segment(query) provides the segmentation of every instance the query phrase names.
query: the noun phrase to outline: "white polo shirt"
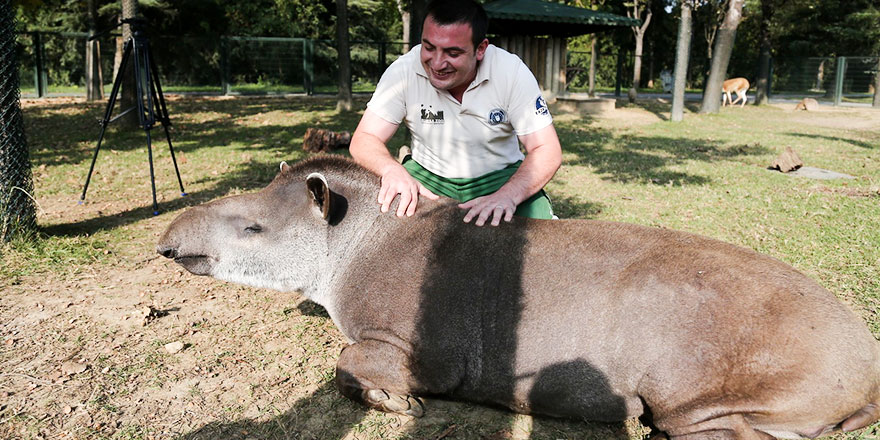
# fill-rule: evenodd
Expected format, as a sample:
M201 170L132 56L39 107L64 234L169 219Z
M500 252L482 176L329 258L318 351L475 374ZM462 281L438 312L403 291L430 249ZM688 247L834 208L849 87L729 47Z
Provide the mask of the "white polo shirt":
M414 160L433 173L448 178L474 178L503 168L524 158L516 136L532 133L551 124L552 118L535 78L519 57L493 45L489 45L482 60L478 65L476 78L465 92L460 103L446 90L438 90L432 86L420 60L420 44L390 65L381 78L371 99L367 105L371 111L386 121L398 125L404 121L412 134L412 152Z

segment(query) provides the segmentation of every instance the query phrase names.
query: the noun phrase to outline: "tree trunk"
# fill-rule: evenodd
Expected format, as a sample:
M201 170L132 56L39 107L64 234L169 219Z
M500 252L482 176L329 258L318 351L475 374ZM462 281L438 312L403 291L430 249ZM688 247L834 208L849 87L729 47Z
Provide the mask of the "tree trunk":
M133 52L128 61L125 71L117 73L123 75L122 90L119 97L121 109L125 110L136 106L136 89L135 70L134 71L135 62ZM137 0L122 0L122 19L135 18L137 14ZM137 127L140 125L138 111L131 111L124 116L121 120L123 125L131 127ZM122 27L122 37L123 41L129 41L131 34L131 26L125 23Z
M424 21L427 4L427 0L410 0L410 18L409 41L410 46L413 47L421 43L421 37L423 21Z
M879 61L876 68L877 70L874 77L874 91L872 103L872 107L876 108L880 108L880 63Z
M773 13L773 7L772 0L762 0L761 4L762 16L762 21L760 27L760 36L761 46L758 64L758 76L756 79L756 92L755 105L764 105L769 103L770 70L771 54L770 23Z
M339 65L338 74L338 80L337 111L351 111L353 106L352 100L351 71L349 36L347 5L347 0L336 0L337 14L337 31L336 29L338 60Z
M598 38L595 33L591 35L591 51L589 71L589 82L588 95L591 97L595 96L595 82L597 59L597 42Z
M681 121L683 118L683 113L685 97L686 79L689 61L689 55L692 33L692 6L690 0L684 0L681 4L681 20L679 26L675 60L673 94L671 116L671 121Z
M410 49L409 38L410 34L411 20L411 15L404 0L397 0L397 4L398 10L401 16L402 26L402 40L404 41L401 53L407 53Z
M19 66L15 38L15 13L10 2L0 2L0 57L3 61L0 65L0 241L7 242L16 237L26 237L36 229L36 214L33 199L33 185L32 174L19 99L20 94L18 70Z
M744 0L731 0L723 24L719 29L715 44L710 74L705 87L700 113L715 113L719 111L721 103L721 89L726 73L735 40L736 30L742 18L742 9Z
M86 41L86 69L85 67L87 101L103 100L103 81L101 68L100 51L100 41L96 39L91 41ZM94 36L97 31L97 11L95 5L95 0L88 0L89 26L89 33L90 37Z
M652 17L652 13L649 2L645 5L647 13L641 25L632 27L635 37L635 51L634 56L633 79L632 86L628 94L630 102L634 101L637 95L637 90L640 84L641 68L641 61L643 50L644 35ZM632 18L639 18L641 15L639 0L633 2L632 12L628 11L627 15Z

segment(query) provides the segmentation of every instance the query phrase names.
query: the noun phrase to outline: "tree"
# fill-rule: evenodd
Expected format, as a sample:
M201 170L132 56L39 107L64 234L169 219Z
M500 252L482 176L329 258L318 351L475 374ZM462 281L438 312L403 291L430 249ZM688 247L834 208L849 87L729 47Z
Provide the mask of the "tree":
M769 92L770 70L772 44L770 32L774 9L774 0L761 0L761 10L760 43L761 47L758 62L758 75L755 82L756 88L755 105L763 105L769 103Z
M736 30L742 18L742 9L744 0L729 0L728 8L723 23L719 29L713 50L714 54L708 79L705 86L700 113L716 113L720 110L721 87L726 75L729 62L735 40Z
M103 99L103 79L101 70L100 41L97 39L86 42L86 67L85 71L86 83L87 100L92 101ZM88 0L87 5L89 20L89 36L94 36L97 32L98 15L96 5L96 0Z
M635 0L630 4L627 5L632 9L627 9L627 17L640 19L641 15L641 10L644 5L646 14L640 26L631 26L635 36L634 66L633 69L633 82L632 87L628 93L630 102L634 101L637 95L637 88L639 87L641 78L641 63L642 59L644 34L650 23L652 15L652 11L650 7L650 0Z
M402 27L402 39L404 42L402 49L402 53L407 53L410 49L409 39L411 23L411 15L406 0L397 0L396 3L401 17Z
M427 7L427 0L409 0L410 9L410 20L409 43L411 48L421 43L421 37L422 27Z
M352 99L351 74L351 60L349 38L347 0L336 0L337 12L336 35L337 36L338 70L338 78L337 111L351 111L353 106Z
M670 120L677 122L683 120L683 113L685 92L690 48L692 33L692 0L682 0L680 5L681 9L681 20L679 26L675 62L672 107Z
M123 75L122 86L122 90L119 97L121 109L128 109L137 106L136 98L137 100L135 73L134 69L135 65L135 60L133 54L129 57L125 71L117 71L117 75ZM137 0L121 0L122 10L121 16L123 20L137 17ZM123 124L132 127L136 127L140 124L138 111L130 111L121 119ZM131 26L123 23L121 40L122 42L129 41L132 35ZM117 58L122 52L122 48L117 39Z
M16 237L26 236L36 228L36 213L32 197L33 189L32 173L24 131L19 98L18 58L15 41L15 14L9 2L0 2L0 114L0 238L4 243Z
M880 108L880 62L877 63L874 79L874 92L872 102L872 107L876 108Z
M718 30L724 15L724 9L723 7L728 0L705 0L700 3L698 10L701 14L701 20L704 24L703 31L704 38L707 44L706 46L707 60L711 61L713 58L713 49Z

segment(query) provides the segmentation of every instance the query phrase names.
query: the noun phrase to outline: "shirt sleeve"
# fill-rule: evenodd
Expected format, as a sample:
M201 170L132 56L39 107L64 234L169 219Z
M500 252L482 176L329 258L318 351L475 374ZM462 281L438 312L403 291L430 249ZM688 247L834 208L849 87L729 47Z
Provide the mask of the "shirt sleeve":
M407 61L408 57L402 56L390 65L383 74L367 106L374 114L391 123L399 125L403 120L406 114L406 93L408 74Z
M546 127L552 123L552 117L546 102L543 97L535 77L524 63L520 63L510 88L510 105L509 109L510 121L517 136L526 135Z

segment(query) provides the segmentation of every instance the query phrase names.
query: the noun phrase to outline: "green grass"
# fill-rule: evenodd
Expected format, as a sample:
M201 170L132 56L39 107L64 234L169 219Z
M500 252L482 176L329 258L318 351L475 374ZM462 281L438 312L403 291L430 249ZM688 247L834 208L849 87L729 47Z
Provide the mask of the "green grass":
M754 249L790 263L830 289L862 317L876 337L880 337L880 192L880 116L872 110L833 109L815 113L795 113L772 107L727 108L714 115L686 114L683 123L667 123L668 104L644 101L628 109L633 116L604 119L558 114L555 122L564 148L563 166L547 189L561 217L612 220L690 231ZM36 239L15 241L0 248L0 290L48 273L76 276L91 269L113 269L122 261L138 261L155 240L155 219L152 214L144 132L112 125L100 154L85 205L77 205L99 130L94 121L103 113L103 103L48 102L24 108L41 228ZM227 195L257 190L274 178L279 162L303 159L302 137L309 126L352 131L360 118L357 113L336 113L334 100L313 98L176 98L169 101L173 140L188 197L181 197L162 130L154 130L153 139L161 221L166 222L189 206ZM287 438L285 433L306 430L339 438L351 430L360 438L435 438L454 424L454 434L505 437L498 429L514 417L493 411L490 421L467 404L440 403L447 415L401 431L399 419L373 411L363 416L358 406L338 396L330 381L333 371L315 364L339 353L316 341L299 361L295 379L318 385L316 390L293 407L275 409L286 414L264 423L241 419L242 408L230 408L227 421L205 420L204 432L248 430L265 438ZM639 433L638 428L574 423L536 418L530 438L607 438L616 433ZM787 176L765 169L786 146L794 148L807 165L855 175L853 180L818 181ZM300 319L289 336L293 340L327 341L331 325L320 309ZM115 383L124 384L129 376L162 369L166 356L155 353L123 367L113 366L108 373ZM113 438L149 438L148 428L125 424ZM876 438L880 424L845 438ZM288 320L294 309L276 306L266 310ZM406 141L402 129L389 144L394 151ZM195 321L186 325L196 330L205 323ZM217 368L223 368L222 356L218 355ZM127 410L107 406L104 411ZM40 425L23 420L22 426Z

